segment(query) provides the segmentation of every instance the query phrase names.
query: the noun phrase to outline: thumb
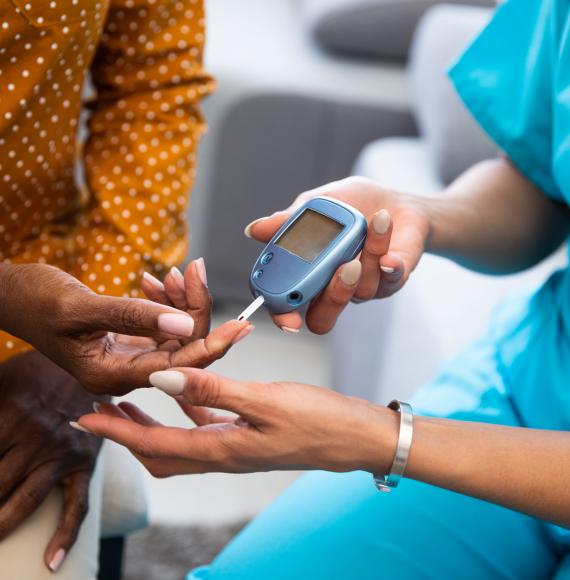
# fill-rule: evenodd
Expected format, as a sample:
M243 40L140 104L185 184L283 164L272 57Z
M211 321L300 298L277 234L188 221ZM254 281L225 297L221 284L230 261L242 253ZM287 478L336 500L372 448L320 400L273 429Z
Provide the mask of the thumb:
M83 314L82 321L92 332L104 331L135 336L155 336L159 333L178 337L191 337L194 327L194 320L189 314L171 307L155 303L148 300L93 295L83 302L82 310Z
M264 397L261 389L257 389L255 384L239 382L213 373L198 369L183 367L152 373L149 378L150 383L155 387L185 403L195 406L219 409L237 413L248 420L255 419L257 414L254 410L263 404Z
M262 242L268 242L278 230L289 218L292 215L293 211L290 207L289 209L277 212L267 217L260 218L251 223L245 228L244 233L246 237L255 239Z

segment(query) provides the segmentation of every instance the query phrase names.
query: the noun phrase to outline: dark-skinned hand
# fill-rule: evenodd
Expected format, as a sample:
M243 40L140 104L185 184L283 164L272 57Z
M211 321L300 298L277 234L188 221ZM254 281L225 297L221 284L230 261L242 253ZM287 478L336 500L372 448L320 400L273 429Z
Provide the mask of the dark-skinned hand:
M69 428L68 422L82 413L91 412L94 401L101 400L85 391L74 378L37 351L31 351L15 357L0 365L0 541L11 533L39 507L51 490L58 486L63 487L63 507L58 524L44 552L44 562L52 569L58 568L74 543L87 512L89 484L100 446L100 441Z
M123 395L134 389L148 387L148 375L174 366L205 367L224 355L232 346L253 328L248 322L229 321L209 333L211 299L199 267L204 263L198 260L189 264L184 275L174 269L163 283L169 289L160 300L154 294L151 300L120 298L97 295L70 275L56 268L42 264L14 265L0 264L0 328L28 342L75 377L88 390L97 394ZM143 283L143 290L151 292L152 277L147 276ZM176 283L176 277L180 277L178 294L171 287Z

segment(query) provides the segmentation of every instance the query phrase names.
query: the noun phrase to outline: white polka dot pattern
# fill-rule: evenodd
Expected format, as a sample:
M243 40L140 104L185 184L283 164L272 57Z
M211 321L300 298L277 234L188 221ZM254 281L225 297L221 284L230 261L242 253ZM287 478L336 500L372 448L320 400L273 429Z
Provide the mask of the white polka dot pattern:
M0 93L0 260L13 263L38 262L54 264L77 276L97 292L115 295L137 295L138 281L143 269L159 271L183 260L187 241L185 214L194 173L196 146L205 126L198 107L200 99L214 89L214 82L202 69L204 37L204 0L12 0L0 4ZM75 167L78 154L77 138L83 85L89 70L98 95L89 104L88 138L83 149L86 191L75 184ZM0 334L0 361L27 347L12 337Z

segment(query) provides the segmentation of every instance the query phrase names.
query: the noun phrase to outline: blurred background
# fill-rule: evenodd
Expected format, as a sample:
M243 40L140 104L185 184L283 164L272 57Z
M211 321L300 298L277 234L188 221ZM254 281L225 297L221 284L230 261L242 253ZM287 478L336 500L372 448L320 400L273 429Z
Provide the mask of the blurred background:
M493 11L493 0L453 1L444 4L427 0L208 0L207 68L218 78L219 91L203 105L210 128L202 144L190 213L191 257L204 256L216 304L215 323L234 317L250 302L247 274L261 247L242 235L246 223L285 207L302 191L352 174L367 176L390 188L427 195L437 192L471 164L498 154L495 147L473 122L447 82L446 69L484 25ZM285 335L272 325L263 310L255 316L256 331L212 369L242 380L294 380L325 386L383 403L394 397L404 398L435 375L440 365L483 331L492 306L514 288L537 283L564 260L562 252L530 272L500 279L473 274L435 257L425 257L407 288L390 301L350 307L331 336ZM209 560L242 524L262 509L297 477L298 473L274 473L240 476L213 474L156 481L144 474L151 527L128 539L125 576L129 578L180 578L180 571ZM150 390L128 396L167 424L189 425L169 398Z

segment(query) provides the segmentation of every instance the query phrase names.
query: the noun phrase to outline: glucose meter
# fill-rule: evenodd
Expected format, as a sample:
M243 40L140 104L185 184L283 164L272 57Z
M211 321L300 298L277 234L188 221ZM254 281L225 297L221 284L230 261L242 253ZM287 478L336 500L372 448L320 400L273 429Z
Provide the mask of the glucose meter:
M318 197L312 199L300 208L277 232L262 252L252 268L249 283L255 301L240 315L239 320L246 319L263 304L273 313L284 313L299 309L311 301L329 282L338 268L356 257L362 249L367 233L367 221L361 212L342 202L328 197Z

